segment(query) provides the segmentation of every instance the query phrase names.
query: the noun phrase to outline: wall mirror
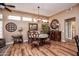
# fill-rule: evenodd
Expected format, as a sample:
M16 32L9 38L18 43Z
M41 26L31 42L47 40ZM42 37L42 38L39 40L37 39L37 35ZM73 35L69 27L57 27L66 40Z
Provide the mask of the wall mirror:
M53 29L58 29L59 27L59 21L56 19L55 19L51 21L50 27Z

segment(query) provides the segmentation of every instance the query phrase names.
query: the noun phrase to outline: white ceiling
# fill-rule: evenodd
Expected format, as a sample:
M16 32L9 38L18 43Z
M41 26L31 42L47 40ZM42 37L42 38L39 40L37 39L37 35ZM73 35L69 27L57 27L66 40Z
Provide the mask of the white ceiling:
M38 14L38 8L36 7L40 6L39 13L40 15L49 16L53 15L66 9L70 8L75 5L77 4L75 3L7 3L9 4L17 6L16 7L14 10L22 11L31 13Z

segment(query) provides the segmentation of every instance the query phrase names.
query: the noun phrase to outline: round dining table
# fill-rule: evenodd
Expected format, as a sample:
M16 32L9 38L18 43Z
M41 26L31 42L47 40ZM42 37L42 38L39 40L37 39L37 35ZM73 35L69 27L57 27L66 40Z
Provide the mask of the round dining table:
M48 34L39 34L39 38L48 38Z
M39 39L41 47L43 44L44 46L45 41L48 37L48 34L39 34Z

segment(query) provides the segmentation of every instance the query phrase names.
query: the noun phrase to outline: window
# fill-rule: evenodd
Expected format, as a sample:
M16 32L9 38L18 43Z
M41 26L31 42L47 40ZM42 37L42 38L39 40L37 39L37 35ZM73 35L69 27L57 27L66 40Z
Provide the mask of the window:
M3 34L2 25L2 21L0 19L0 38L3 38Z
M34 22L37 22L37 19L33 19Z
M2 13L1 15L0 13L0 19L4 18L3 17Z
M42 21L47 23L49 21L47 20L42 20Z
M19 16L15 16L9 15L8 18L10 20L21 20L21 17Z
M42 20L39 18L36 20L39 22Z
M25 21L32 21L32 18L24 17L22 17L22 20Z
M0 38L3 38L3 31L2 28L3 26L2 23L3 25L2 20L3 16L4 15L0 14Z

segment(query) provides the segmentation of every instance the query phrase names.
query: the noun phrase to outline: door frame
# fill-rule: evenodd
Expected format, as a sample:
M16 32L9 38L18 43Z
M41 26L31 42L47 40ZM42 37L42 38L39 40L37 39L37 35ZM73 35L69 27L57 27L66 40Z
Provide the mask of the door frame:
M73 18L68 18L64 20L64 36L66 42L68 38L66 38L66 21L75 21L76 23L76 17L71 17ZM71 38L69 39L73 39L71 35ZM72 29L70 30L72 31ZM71 33L72 36L72 32ZM75 29L76 29L76 28L75 27Z

